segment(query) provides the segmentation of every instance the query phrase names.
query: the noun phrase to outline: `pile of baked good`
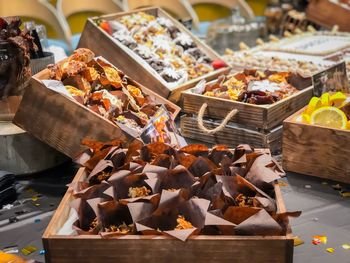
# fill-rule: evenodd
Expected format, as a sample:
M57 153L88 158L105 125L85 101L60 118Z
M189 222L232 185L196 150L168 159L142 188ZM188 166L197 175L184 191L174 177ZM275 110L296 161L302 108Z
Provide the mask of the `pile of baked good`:
M205 96L215 97L225 99L253 104L263 105L264 104L272 104L290 96L300 91L291 84L291 79L294 75L288 72L278 72L266 71L264 72L256 70L245 70L232 76L221 75L215 83L206 85L204 89L201 93Z
M214 70L211 59L200 49L189 34L180 30L170 19L163 17L158 17L142 12L138 12L113 20L106 21L102 20L97 21L98 25L113 36L117 41L126 47L149 65L154 72L159 75L169 84L181 84L209 73Z
M277 56L270 55L267 53L262 52L258 52L242 51L244 52L229 53L224 56L225 60L234 68L239 68L243 67L248 68L267 68L272 70L281 71L295 72L304 76L305 77L309 77L320 71L325 69L325 66L311 61L307 61L290 58L284 58Z
M20 29L22 23L19 17L0 17L0 99L4 99L8 96L13 95L22 95L25 86L24 83L31 77L30 63L30 52L31 52L37 49L30 34L25 30Z
M79 48L67 60L48 67L51 79L61 81L70 95L77 101L97 113L119 125L125 125L130 128L140 131L148 122L150 118L155 114L159 107L150 97L143 93L141 89L125 75L102 58L95 58L95 54L88 49Z
M247 145L240 145L234 151L221 144L209 150L205 145L189 145L177 150L164 143L156 143L145 145L138 141L131 143L128 149L122 149L120 141L113 141L106 144L89 141L84 142L92 149L78 160L87 168L87 179L70 185L75 198L70 206L77 211L78 219L73 225L78 234L99 234L103 236L140 234L147 235L169 235L184 241L191 235L205 234L210 235L285 235L288 227L287 216L297 216L301 213L278 213L275 197L274 181L285 175L283 171L266 150L256 150Z

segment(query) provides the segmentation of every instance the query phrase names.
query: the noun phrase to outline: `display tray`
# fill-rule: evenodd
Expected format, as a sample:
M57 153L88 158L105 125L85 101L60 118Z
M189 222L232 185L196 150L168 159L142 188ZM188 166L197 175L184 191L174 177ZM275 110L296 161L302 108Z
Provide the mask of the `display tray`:
M32 77L30 84L26 89L25 93L13 121L16 125L50 146L72 158L74 158L79 154L86 149L81 143L83 139L87 138L92 140L107 141L114 139L122 140L126 142L132 140L133 136L114 123L81 104L75 100L69 98L54 90L47 88L42 81L50 79L49 74L49 70L45 69ZM180 111L179 107L126 76L130 84L140 88L144 94L148 95L154 102L167 105L174 119ZM62 64L68 59L65 59L58 64Z
M84 235L74 236L56 235L67 219L70 211L70 202L74 199L73 194L73 189L67 191L43 235L43 240L46 262L124 262L219 262L232 262L232 258L237 263L247 262L247 258L253 262L262 263L268 262L283 263L283 262L290 263L293 261L293 239L289 228L288 234L284 236L210 236L201 235L192 237L184 242L177 239L165 236L137 235L128 235L117 237L102 238L100 235ZM277 208L280 213L286 212L286 210L278 183L274 184ZM77 173L72 183L86 180L87 174L85 168L81 168Z
M268 68L269 70L297 72L303 76L310 77L319 72L340 63L345 60L348 72L348 77L350 77L349 73L350 65L349 46L350 34L347 32L338 32L336 29L331 31L322 31L302 32L286 37L279 39L275 38L270 41L247 50L236 52L229 52L223 57L234 70L241 70L245 68ZM319 1L323 3L328 1Z
M94 21L102 19L109 21L128 15L140 12L144 12L155 16L169 19L176 27L180 32L188 34L194 43L212 60L222 60L222 58L213 50L196 37L180 23L160 8L145 8L131 11L90 18L87 21L79 42L78 47L90 48L96 55L100 55L104 57L117 67L121 69L128 75L140 83L148 87L158 94L166 98L173 102L177 103L180 99L182 91L192 87L202 79L210 80L214 79L221 74L226 73L231 69L228 67L220 68L200 77L193 79L174 87L170 87L169 83L163 80L159 74L133 51L115 39L98 26Z
M286 98L272 104L266 105L258 105L225 99L214 97L209 97L193 92L195 88L183 92L183 109L185 113L198 114L198 113L205 102L207 107L204 113L204 117L218 119L222 119L226 117L230 111L237 108L237 112L231 120L233 122L247 126L247 128L256 129L269 130L274 128L279 125L281 125L283 120L307 104L313 95L313 88L307 80L297 88L302 89L302 90ZM215 83L216 81L209 82L207 85Z
M250 129L245 126L230 122L220 131L214 134L207 134L199 129L198 124L197 117L189 115L181 116L180 124L181 130L181 134L185 137L211 144L224 144L231 147L235 147L240 144L245 143L258 148L269 148L272 153L277 153L281 151L282 143L282 125L279 126L270 131L265 132L254 129ZM207 119L202 122L209 129L214 129L221 124L212 120Z
M304 108L286 119L283 124L283 142L282 146L283 154L283 168L287 171L289 171L314 176L333 180L346 183L350 183L350 164L349 160L350 130L345 130L335 129L302 123L295 121L295 118L303 112L307 108Z

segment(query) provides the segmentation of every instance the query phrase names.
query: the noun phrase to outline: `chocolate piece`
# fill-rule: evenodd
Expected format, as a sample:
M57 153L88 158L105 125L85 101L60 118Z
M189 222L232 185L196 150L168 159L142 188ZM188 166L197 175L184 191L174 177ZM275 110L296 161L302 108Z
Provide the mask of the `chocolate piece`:
M7 17L3 18L0 18L0 100L10 95L20 95L23 93L25 86L25 82L30 78L31 74L29 65L30 63L30 52L37 50L32 37L25 31L20 31L21 20L17 17Z
M182 77L180 72L170 67L164 69L161 75L165 81L170 82L175 82L179 80Z
M186 50L190 48L192 48L196 46L191 37L186 33L179 33L174 40L176 44L181 46Z
M161 60L154 59L149 61L150 66L157 72L160 73L163 71L166 66L166 64Z
M200 59L201 57L205 57L206 55L197 47L189 49L186 52L193 56L196 60Z

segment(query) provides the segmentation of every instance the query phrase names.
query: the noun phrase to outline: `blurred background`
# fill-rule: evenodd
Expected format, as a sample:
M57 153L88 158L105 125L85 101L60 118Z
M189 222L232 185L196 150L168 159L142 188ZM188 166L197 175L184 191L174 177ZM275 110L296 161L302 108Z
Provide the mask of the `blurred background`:
M191 25L192 31L219 52L223 52L227 46L233 49L238 48L238 40L252 46L258 38L265 38L270 34L282 35L285 29L294 30L295 25L302 26L313 22L307 20L303 13L309 1L303 0L299 1L273 0L175 0L62 0L0 0L0 16L20 16L22 21L29 22L24 25L29 30L35 28L40 38L44 51L54 51L57 60L66 55L76 48L87 18L104 14L115 13L148 6L159 6L168 12L177 19ZM294 24L292 29L288 23Z

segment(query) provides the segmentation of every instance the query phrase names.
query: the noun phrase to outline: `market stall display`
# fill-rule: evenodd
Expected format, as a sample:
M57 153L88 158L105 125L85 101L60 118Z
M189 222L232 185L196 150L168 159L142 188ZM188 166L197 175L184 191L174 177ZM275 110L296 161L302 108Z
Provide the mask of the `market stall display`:
M102 261L109 259L125 262L129 261L131 254L133 262L142 262L153 259L160 261L168 260L173 254L173 249L181 249L181 253L176 256L176 260L192 262L194 257L198 262L214 257L228 263L234 257L237 262L245 262L248 255L255 262L277 261L289 263L293 252L293 242L287 216L298 216L300 212L286 212L276 180L285 174L266 149L254 149L247 145L238 146L234 151L222 145L209 149L203 145L189 145L178 150L161 143L145 145L138 141L131 143L128 149L121 149L117 141L105 144L89 142L93 150L79 158L86 168L80 169L45 232L43 238L47 261L56 262L63 259L67 262L75 262L87 257L91 259ZM62 248L67 252L62 254Z
M0 234L0 260L9 254L47 262L227 262L264 262L327 261L332 257L342 260L349 248L345 207L348 203L350 176L349 151L350 141L350 33L341 32L346 26L344 14L350 10L349 0L309 1L308 16L292 11L282 20L283 14L292 8L292 4L272 0L276 6L267 8L265 16L245 22L237 11L227 20L214 22L209 30L207 43L215 47L215 52L162 9L153 7L89 18L77 48L65 59L42 69L43 64L28 60L45 55L39 44L39 35L31 25L21 32L18 17L0 18ZM320 25L335 25L331 31L316 31L308 17L317 16ZM266 43L266 19L276 32L283 31L283 39L271 35ZM56 170L36 175L34 181L28 175L63 162L67 163ZM219 56L229 43L239 46L240 51L226 50L224 57ZM182 139L174 123L181 109L184 114L179 119ZM26 178L18 180L13 174L26 174ZM318 249L317 253L308 253L311 246ZM293 234L289 218L298 218L293 223ZM337 9L340 18L331 20ZM302 246L300 250L294 255L294 246ZM287 199L288 211L282 197L282 192ZM250 48L254 41L258 46ZM30 78L30 70L36 74Z
M349 95L338 92L333 94L325 93L319 98L313 97L307 107L304 108L291 116L284 121L283 138L283 166L286 170L319 177L335 180L346 183L350 183L350 168L348 160L350 137L350 99Z
M91 18L88 20L79 43L79 47L85 47L106 58L134 79L148 87L162 96L176 102L180 99L181 91L192 87L202 79L212 79L223 73L228 72L229 68L216 53L197 38L180 23L159 8L148 8L134 11ZM98 35L99 41L94 41Z
M345 60L349 73L350 65L349 47L350 39L350 33L334 31L314 31L310 32L303 32L280 39L275 38L271 41L258 46L254 48L239 52L229 53L223 57L236 70L249 67L268 68L271 70L283 71L288 70L288 71L297 72L305 77L309 77L318 72Z
M204 141L214 141L217 143L227 143L232 146L242 143L242 139L257 147L271 147L272 151L278 149L278 147L274 147L281 135L281 128L276 128L281 125L284 119L304 106L312 96L313 92L310 79L301 77L300 75L288 72L279 72L251 70L247 70L230 76L221 76L218 80L200 85L183 93L183 106L185 113L198 115L198 118L189 116L183 118L181 122L181 130L183 135L198 139L199 138ZM227 130L220 134L220 127L217 134L202 127L202 121L209 125L211 121L211 126L221 127ZM215 119L221 120L224 119L221 125L210 120ZM231 129L233 135L229 135ZM228 123L226 128L222 127Z
M69 58L46 69L33 77L30 86L26 91L14 119L14 123L49 145L71 157L75 157L82 149L80 143L82 138L97 139L117 138L127 141L133 138L140 137L147 125L163 104L167 108L174 119L179 111L178 107L134 81L101 57L96 57L92 51L87 49L77 49Z

